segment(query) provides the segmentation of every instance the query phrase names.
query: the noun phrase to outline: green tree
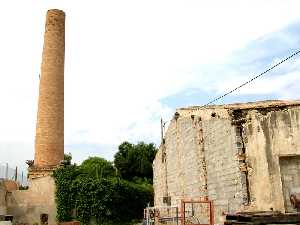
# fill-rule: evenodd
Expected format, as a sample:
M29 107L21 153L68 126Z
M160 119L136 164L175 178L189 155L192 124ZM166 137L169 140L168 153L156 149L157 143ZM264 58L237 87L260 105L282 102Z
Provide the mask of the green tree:
M64 154L64 161L66 161L66 164L69 165L71 164L72 156L72 154L70 153L66 154Z
M98 178L112 177L116 176L116 171L112 163L100 157L89 157L87 160L83 161L80 167L81 172L85 175L89 175L87 176L99 179Z
M114 164L117 169L118 173L121 177L121 178L126 179L132 181L136 181L140 182L147 181L152 183L153 174L152 163L154 159L157 149L153 143L147 144L143 142L139 142L138 144L132 144L128 142L123 142L119 147L117 152L114 157Z

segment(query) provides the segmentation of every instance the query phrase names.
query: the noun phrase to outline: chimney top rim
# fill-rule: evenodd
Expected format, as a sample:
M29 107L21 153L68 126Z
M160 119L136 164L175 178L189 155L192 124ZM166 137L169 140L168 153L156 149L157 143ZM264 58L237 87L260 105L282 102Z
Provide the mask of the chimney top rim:
M64 15L65 17L65 12L63 10L57 9L48 9L47 12L48 15L49 13L52 14Z

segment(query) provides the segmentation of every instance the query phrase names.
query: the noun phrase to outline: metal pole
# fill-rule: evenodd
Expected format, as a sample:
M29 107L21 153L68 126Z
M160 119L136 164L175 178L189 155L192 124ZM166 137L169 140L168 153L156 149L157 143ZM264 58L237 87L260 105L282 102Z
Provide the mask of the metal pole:
M149 225L150 225L149 222L149 202L146 209L146 224Z
M163 119L161 117L161 143L163 143Z
M184 225L185 221L184 222L185 218L185 204L183 200L181 200L181 225Z
M7 181L8 177L8 163L6 163L6 167L5 178Z
M211 213L211 222L210 220L211 224L212 225L214 225L214 206L213 201L210 201Z
M18 167L16 165L15 174L15 181L17 181L17 177L18 173L17 170L18 172Z
M176 224L178 225L179 223L178 211L178 207L176 207L176 219L177 223Z

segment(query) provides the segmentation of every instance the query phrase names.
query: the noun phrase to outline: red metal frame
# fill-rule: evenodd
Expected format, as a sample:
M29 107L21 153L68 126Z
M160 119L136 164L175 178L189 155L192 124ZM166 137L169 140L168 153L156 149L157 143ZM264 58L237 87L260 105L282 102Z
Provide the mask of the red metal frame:
M207 198L203 200L181 200L181 225L214 225L214 209L213 202L209 200L207 200ZM185 221L185 207L186 203L195 203L204 204L208 204L209 208L209 224L186 224Z

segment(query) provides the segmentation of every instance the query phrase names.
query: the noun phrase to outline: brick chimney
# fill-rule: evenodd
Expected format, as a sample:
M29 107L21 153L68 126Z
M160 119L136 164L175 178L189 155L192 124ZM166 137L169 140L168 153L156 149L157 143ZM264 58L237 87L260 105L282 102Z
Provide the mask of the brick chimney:
M36 130L35 149L34 168L51 168L57 166L64 157L64 66L65 44L65 14L63 11L56 9L52 9L47 12L45 29L40 81L38 109Z

